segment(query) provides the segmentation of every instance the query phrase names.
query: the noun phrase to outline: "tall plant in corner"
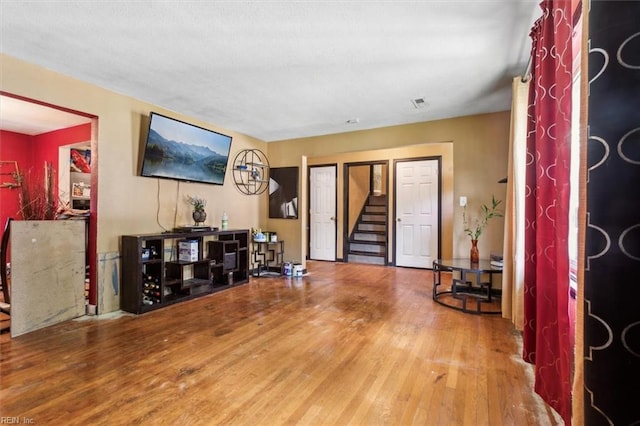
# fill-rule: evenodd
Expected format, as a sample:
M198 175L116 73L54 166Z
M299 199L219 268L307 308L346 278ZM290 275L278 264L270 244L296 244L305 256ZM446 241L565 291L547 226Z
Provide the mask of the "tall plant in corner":
M496 217L503 217L503 213L498 209L502 201L495 198L493 195L490 207L485 204L481 205L480 215L471 219L466 210L466 205L463 210L463 219L464 231L471 239L472 246L471 247L470 258L472 262L479 262L479 252L477 246L477 242L489 220Z

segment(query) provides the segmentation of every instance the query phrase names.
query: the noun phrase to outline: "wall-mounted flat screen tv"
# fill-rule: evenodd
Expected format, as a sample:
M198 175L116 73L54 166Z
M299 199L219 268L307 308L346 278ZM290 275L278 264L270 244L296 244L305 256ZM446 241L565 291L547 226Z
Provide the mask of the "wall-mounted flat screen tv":
M151 112L149 120L149 126L144 148L140 172L140 176L173 179L194 182L223 185L232 141L232 137L175 119L157 113Z

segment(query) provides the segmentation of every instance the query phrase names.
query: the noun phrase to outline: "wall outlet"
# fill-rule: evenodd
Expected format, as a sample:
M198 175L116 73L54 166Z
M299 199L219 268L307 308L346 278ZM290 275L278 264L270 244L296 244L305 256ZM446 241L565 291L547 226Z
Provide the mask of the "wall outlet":
M467 204L467 197L465 196L460 196L459 203L459 204L461 207L465 207Z

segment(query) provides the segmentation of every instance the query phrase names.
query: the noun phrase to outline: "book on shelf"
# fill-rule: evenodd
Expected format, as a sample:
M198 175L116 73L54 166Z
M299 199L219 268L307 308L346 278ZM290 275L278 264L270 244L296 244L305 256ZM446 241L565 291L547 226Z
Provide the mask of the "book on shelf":
M491 266L496 267L502 268L503 266L503 261L501 260L491 260L490 262Z

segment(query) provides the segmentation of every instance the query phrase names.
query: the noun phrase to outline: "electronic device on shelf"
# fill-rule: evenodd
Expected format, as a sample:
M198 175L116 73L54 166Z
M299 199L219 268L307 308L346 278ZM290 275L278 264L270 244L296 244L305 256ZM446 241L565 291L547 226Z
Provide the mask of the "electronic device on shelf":
M192 226L187 226L175 227L172 231L179 233L186 233L204 231L218 231L218 227L202 226L198 226L194 225Z

